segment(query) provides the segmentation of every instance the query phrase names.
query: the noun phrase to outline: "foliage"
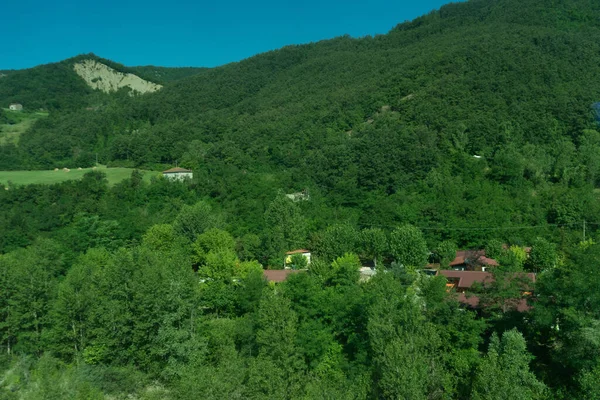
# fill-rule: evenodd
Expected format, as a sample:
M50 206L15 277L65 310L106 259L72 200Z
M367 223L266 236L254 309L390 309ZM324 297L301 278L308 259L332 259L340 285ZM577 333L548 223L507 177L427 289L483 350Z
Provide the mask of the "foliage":
M404 225L393 230L390 235L390 249L393 256L397 262L405 266L418 267L423 267L427 262L429 251L425 240L421 231L416 227L409 225Z
M377 260L379 259L388 252L388 240L384 230L377 228L363 229L360 234L361 246L366 256L373 259L374 266L377 267Z
M453 261L456 256L456 253L458 249L457 245L454 242L446 240L447 241L440 242L437 247L435 251L435 255L443 268L447 268L452 260Z
M495 332L492 336L487 354L478 368L474 381L472 399L539 399L544 398L544 385L540 383L529 369L529 364L531 357L527 352L525 340L520 332L513 330L504 333L500 340Z
M57 177L41 185L7 177L0 187L0 398L197 398L357 398L594 398L600 357L600 248L597 244L600 136L591 105L599 102L600 6L592 0L563 0L549 6L541 0L480 0L453 4L397 27L387 34L357 39L346 37L273 51L222 67L197 71L137 67L139 74L161 74L165 87L157 93L132 98L124 91L108 95L90 91L72 71L73 60L10 73L0 80L0 101L21 101L28 110L49 109L49 117L36 120L15 143L0 144L0 168ZM457 249L478 249L487 244L485 254L501 263L490 271L494 279L472 289L479 299L476 311L464 304L463 293L448 293L446 279L422 271L428 260L446 265ZM41 171L66 166L92 166L96 155L102 163L160 171L176 163L194 169L193 181L175 182L123 168L117 183L102 173L81 170L81 179L63 181L66 172ZM291 274L284 283L265 282L263 267L281 267L286 251L308 247L314 256L307 271ZM373 260L378 273L366 282L359 279L360 264ZM538 272L535 287L523 270ZM589 240L580 245L583 220ZM103 60L122 72L132 70ZM523 246L533 246L528 259Z
M174 228L176 233L186 238L190 241L195 241L197 237L208 229L218 227L222 225L221 219L212 212L212 207L206 202L201 201L191 206L184 205L174 222Z
M554 268L557 264L558 260L558 256L556 246L552 243L543 238L537 238L533 243L530 255L527 263L529 264L531 269L535 271L541 271Z

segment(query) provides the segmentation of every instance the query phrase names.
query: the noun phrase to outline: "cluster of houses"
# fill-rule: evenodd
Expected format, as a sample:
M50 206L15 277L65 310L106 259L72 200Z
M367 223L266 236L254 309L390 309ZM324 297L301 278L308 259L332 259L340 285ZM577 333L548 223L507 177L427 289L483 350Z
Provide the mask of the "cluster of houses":
M500 264L494 259L486 256L485 250L458 250L454 259L449 264L449 269L445 270L435 268L434 264L423 270L428 275L443 276L447 279L446 287L448 291L456 292L458 301L470 308L476 309L486 306L479 303L481 298L469 292L476 286L484 288L494 283L494 275L489 271ZM280 270L264 270L264 277L268 282L280 283L286 280L290 275L307 271L292 268L292 257L297 254L305 257L309 266L311 259L310 250L302 249L286 252L284 259L284 268ZM521 298L510 301L513 308L520 312L528 311L530 307L525 299L533 294L533 290L536 280L536 273L520 273L518 277L523 279L526 283L523 289ZM366 281L376 274L376 270L369 267L361 267L360 272L362 281ZM525 248L526 253L530 252L532 248Z

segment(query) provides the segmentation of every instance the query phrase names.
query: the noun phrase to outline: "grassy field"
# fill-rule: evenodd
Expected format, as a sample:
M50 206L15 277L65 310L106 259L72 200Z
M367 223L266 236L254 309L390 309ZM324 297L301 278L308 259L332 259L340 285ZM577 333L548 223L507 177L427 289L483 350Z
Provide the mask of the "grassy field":
M41 118L47 117L48 113L41 112L29 113L7 110L9 109L4 109L12 124L0 124L0 145L8 143L18 144L20 135L32 126L35 121Z
M38 184L52 184L70 180L81 179L84 174L92 170L92 168L79 169L72 169L68 172L61 170L56 171L52 170L48 171L0 171L0 183L7 185L9 181L13 184L19 185ZM133 169L129 168L108 168L101 166L96 169L106 174L109 185L113 185L127 178L129 178ZM152 177L160 175L160 172L152 171L148 171L140 170L144 175L144 181L149 182Z

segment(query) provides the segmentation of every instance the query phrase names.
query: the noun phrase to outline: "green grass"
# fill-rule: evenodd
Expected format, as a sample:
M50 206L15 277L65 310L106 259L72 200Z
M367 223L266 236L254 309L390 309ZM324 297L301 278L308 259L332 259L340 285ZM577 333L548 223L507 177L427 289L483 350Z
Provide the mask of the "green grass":
M18 144L19 138L21 134L29 129L33 124L37 120L48 116L48 113L44 112L37 112L31 113L16 111L11 111L7 109L4 109L12 124L0 124L0 145L8 143Z
M19 185L38 184L52 184L62 182L69 180L74 180L81 179L84 174L92 170L92 168L85 168L80 170L76 169L72 169L68 172L61 170L56 171L52 170L38 171L0 171L0 183L7 185L9 181L13 184ZM101 165L97 170L105 173L109 184L111 186L131 176L132 168L107 168ZM143 173L144 181L149 182L152 177L160 175L160 172L139 170Z

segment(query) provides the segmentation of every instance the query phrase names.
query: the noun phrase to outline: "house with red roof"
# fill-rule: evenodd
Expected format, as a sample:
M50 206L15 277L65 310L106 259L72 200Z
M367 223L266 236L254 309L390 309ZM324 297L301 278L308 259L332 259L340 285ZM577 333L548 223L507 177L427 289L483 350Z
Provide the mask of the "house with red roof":
M471 308L482 308L486 306L485 304L480 304L480 298L476 295L469 293L472 288L473 290L476 284L482 288L482 290L493 285L495 279L493 274L489 272L477 271L447 270L441 270L436 273L444 277L448 280L446 286L449 291L457 292L459 301ZM532 273L513 273L511 279L519 279L521 287L521 294L520 298L506 300L506 308L515 309L520 312L528 311L531 307L527 303L527 298L533 295L533 291L536 280L536 274Z
M488 258L484 249L479 250L460 250L456 252L456 258L449 263L450 267L456 270L467 271L486 271L488 268L497 266L500 264L494 259Z

